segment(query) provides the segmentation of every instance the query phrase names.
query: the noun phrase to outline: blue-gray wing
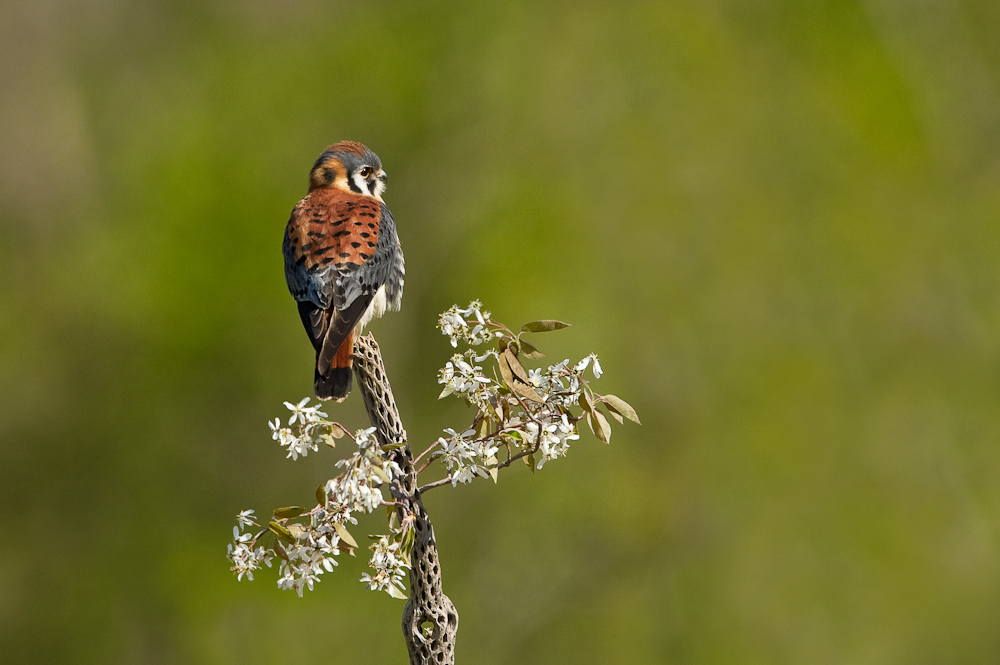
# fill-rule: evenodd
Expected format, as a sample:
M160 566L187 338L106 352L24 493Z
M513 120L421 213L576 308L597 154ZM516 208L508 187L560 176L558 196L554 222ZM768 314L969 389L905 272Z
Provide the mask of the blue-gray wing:
M397 310L401 297L403 274L403 260L393 220L386 206L377 200L334 189L313 190L294 208L286 230L283 246L286 280L289 290L298 302L300 315L312 342L323 360L332 355L363 317L380 287L386 286L388 304Z

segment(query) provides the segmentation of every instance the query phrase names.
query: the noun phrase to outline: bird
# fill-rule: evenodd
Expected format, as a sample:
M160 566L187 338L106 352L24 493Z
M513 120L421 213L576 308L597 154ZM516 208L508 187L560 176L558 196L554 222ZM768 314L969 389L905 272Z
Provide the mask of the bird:
M287 286L297 304L299 315L315 351L314 392L319 399L342 402L352 388L352 358L354 342L366 324L388 311L400 309L405 272L403 256L392 215L382 198L386 185L387 175L378 156L363 144L352 141L341 141L326 148L310 170L308 192L294 207L285 230L282 248Z

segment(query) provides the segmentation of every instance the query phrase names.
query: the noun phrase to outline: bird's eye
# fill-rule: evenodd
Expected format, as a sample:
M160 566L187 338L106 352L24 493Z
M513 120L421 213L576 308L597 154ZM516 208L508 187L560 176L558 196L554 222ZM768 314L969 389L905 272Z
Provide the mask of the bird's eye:
M373 169L368 166L364 166L360 171L360 175L362 175L362 177L367 178L371 176L373 172Z

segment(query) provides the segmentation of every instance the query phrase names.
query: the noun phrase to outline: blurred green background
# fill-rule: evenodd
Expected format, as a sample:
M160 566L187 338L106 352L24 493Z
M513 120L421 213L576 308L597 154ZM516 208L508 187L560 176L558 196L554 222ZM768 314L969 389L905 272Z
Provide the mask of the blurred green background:
M362 589L363 559L345 561L304 599L276 590L274 571L237 583L224 556L236 512L308 502L339 453L327 451L292 464L271 440L265 422L311 390L311 351L283 281L280 242L290 208L305 192L309 166L327 144L350 137L376 149L390 174L388 194L408 263L403 311L374 324L412 442L422 444L470 416L455 400L437 401L436 372L453 350L434 328L437 312L477 297L511 326L544 316L571 321L575 327L535 339L551 361L598 352L607 374L594 387L631 400L645 424L617 427L610 447L585 434L568 457L533 475L517 466L500 481L429 493L447 591L460 610L459 663L891 664L1000 663L1000 316L1000 39L1000 6L992 0L529 2L102 1L8 0L0 6L0 413L0 660L12 663L173 663L406 662L399 624L403 603ZM354 398L331 414L356 428L367 423Z

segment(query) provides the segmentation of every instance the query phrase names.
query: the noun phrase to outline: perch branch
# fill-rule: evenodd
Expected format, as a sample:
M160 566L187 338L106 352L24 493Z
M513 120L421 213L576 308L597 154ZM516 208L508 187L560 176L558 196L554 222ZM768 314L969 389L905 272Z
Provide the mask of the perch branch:
M431 521L422 504L411 452L406 444L406 436L382 361L379 348L372 335L368 334L356 340L353 361L355 376L372 425L377 428L380 445L404 444L390 452L390 457L404 472L389 485L401 524L412 518L415 537L410 558L410 594L403 613L402 625L411 665L454 665L454 652L459 617L453 603L443 592L438 554Z

